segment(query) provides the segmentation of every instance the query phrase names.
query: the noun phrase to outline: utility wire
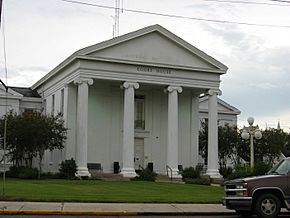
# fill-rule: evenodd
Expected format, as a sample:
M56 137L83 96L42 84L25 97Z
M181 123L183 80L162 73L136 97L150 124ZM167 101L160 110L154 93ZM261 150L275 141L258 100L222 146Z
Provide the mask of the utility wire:
M289 7L290 5L285 4L271 3L262 2L248 1L242 1L236 0L238 1L232 0L204 0L202 1L212 2L225 3L242 4L252 4L259 5L276 6L285 6ZM275 0L269 0L271 1L285 3L285 2L290 3L289 1Z
M166 17L182 19L186 19L200 21L217 23L228 24L235 24L239 25L256 26L264 27L281 28L290 28L290 25L284 25L264 24L253 23L243 22L238 22L225 20L207 19L206 18L190 17L186 16L169 14L154 12L141 10L131 9L127 9L123 8L123 11L128 12L143 14L159 16ZM69 3L84 5L89 6L97 7L102 8L115 10L116 8L112 6L108 6L96 4L89 3L81 1L69 0L59 0L61 1Z
M286 3L290 3L290 1L284 0L272 0L270 1L279 2Z
M5 94L5 117L6 115L4 122L3 143L3 177L2 192L3 196L5 196L5 192L6 176L6 154L7 136L7 112L8 98L7 93L8 95L7 79L8 75L7 64L6 45L5 39L4 20L4 12L2 2L2 0L1 1L1 9L2 15L1 13L2 19L2 26L0 26L1 29L2 27L3 45L4 64L5 73L6 85L0 80L1 83L4 87L6 91ZM1 16L0 19L1 21Z
M1 24L2 10L2 2L3 4L2 0L0 0L0 27L1 29Z

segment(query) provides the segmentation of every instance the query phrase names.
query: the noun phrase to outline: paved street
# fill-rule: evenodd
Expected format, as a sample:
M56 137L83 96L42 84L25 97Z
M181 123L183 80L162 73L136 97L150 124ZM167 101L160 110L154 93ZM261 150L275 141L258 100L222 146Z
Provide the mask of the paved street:
M175 218L173 217L190 218L238 218L240 217L236 215L232 215L214 216L215 215L209 216L78 216L72 215L74 216L70 216L58 215L60 216L52 215L41 215L43 216L35 215L0 215L0 218L42 218L51 218L55 217L66 218L91 218L95 217L102 218L121 218L119 217L127 218L125 217L132 218L149 218L147 217L154 218L166 218L170 217ZM285 218L290 216L285 214L278 217ZM255 216L253 216L253 218L257 217Z
M95 217L102 218L121 218L119 217L127 218L125 217L132 218L149 218L147 217L154 218L168 218L168 216L64 216L62 215L58 216L52 215L50 216L46 215L42 216L34 215L24 215L26 216L20 215L0 215L0 217L7 218L46 218L54 217L67 218L91 218ZM223 215L225 216L169 216L173 218L173 217L192 218L237 218L240 216L227 215Z

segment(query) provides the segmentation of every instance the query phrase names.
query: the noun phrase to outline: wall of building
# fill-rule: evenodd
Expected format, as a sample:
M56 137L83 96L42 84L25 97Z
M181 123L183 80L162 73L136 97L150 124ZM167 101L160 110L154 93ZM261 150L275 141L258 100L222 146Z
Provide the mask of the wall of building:
M7 99L7 103L5 98L0 98L0 115L1 117L6 114L6 110L8 112L12 110L13 112L18 113L19 113L19 107L20 101L19 99L11 98ZM6 107L7 104L7 109Z
M67 142L66 142L63 150L60 150L56 149L52 151L47 150L45 153L43 160L43 171L50 172L57 172L59 169L60 164L62 160L66 159L65 157L65 153L67 145ZM44 104L43 105L43 109L46 114L51 114L56 115L61 112L61 91L62 89L66 90L66 87L62 87L47 95L41 100L46 103ZM53 104L53 100L54 98L54 102Z
M237 115L231 114L224 114L220 112L219 114L218 112L218 125L223 126L227 124L231 126L237 126ZM202 120L208 119L208 113L206 112L200 112L199 115L201 121L204 121Z
M89 92L89 102L88 139L88 163L101 163L103 168L104 172L111 172L113 169L113 162L116 161L121 162L122 158L122 132L123 104L121 100L123 92L117 84L107 84L106 82L96 81L94 85L90 87Z

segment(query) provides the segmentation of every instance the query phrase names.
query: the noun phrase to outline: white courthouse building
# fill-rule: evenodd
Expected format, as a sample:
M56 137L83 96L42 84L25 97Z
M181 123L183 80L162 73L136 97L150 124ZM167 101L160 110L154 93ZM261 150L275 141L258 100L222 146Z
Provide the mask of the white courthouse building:
M100 165L104 173L113 173L114 162L118 162L120 166L120 173L125 177L132 177L136 175L135 170L147 166L149 162L157 173L166 174L166 168L171 168L174 177L179 177L178 167L196 166L199 160L198 149L198 134L201 119L208 119L209 129L207 174L213 177L220 177L218 169L218 137L217 133L218 121L222 123L236 124L239 110L218 98L221 93L220 88L221 77L227 70L226 66L180 38L159 25L153 25L82 49L74 53L36 83L31 88L22 88L10 87L7 94L8 108L20 112L31 109L44 110L44 112L53 114L62 113L68 130L68 138L64 149L60 151L47 152L43 164L43 169L49 171L57 171L61 160L73 158L77 161L78 168L77 175L82 176L90 176L89 166L96 164ZM1 113L3 114L3 97L6 91L2 90L1 95Z

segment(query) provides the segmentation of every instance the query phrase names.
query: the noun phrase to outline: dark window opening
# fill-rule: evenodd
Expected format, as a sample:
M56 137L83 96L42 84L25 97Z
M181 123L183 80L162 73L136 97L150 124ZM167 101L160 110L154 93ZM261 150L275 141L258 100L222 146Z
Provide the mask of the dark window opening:
M136 95L135 98L135 129L145 129L145 97L141 95Z

